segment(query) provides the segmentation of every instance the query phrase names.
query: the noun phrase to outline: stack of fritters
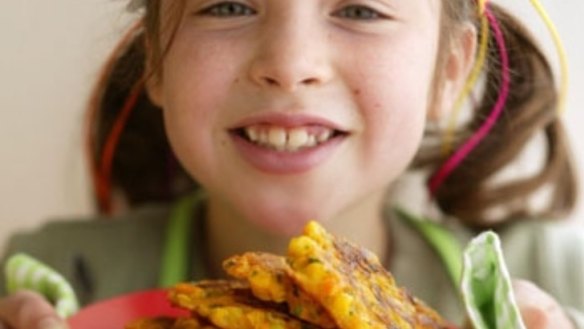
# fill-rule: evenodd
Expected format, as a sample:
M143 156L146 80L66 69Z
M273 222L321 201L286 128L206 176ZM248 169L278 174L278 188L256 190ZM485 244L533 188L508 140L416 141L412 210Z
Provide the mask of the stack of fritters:
M376 256L369 251L328 233L317 222L311 222L304 228L304 234L290 241L287 257L263 253L248 253L230 258L224 262L224 269L235 279L178 284L169 291L169 300L176 306L191 311L192 318L174 320L162 318L136 321L126 329L184 329L207 328L242 329L308 329L312 328L369 329L428 329L451 328L439 315L407 292L397 287L393 278L383 267Z

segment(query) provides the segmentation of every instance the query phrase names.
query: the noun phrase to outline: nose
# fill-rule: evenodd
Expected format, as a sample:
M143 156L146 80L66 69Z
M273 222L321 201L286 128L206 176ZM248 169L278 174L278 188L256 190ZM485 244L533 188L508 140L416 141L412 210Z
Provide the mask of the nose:
M333 75L333 70L326 39L318 36L323 32L302 24L304 20L293 20L285 23L281 22L272 26L264 28L265 32L260 35L249 68L249 74L252 81L263 88L273 88L291 92L303 87L317 86L322 85L330 81Z

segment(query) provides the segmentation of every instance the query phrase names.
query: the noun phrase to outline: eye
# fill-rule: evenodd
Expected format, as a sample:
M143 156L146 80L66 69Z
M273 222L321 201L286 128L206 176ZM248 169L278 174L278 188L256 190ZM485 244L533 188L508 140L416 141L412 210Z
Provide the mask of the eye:
M337 17L350 19L355 20L374 20L378 19L387 18L386 16L375 10L366 6L358 5L349 5L335 12L333 15Z
M218 3L205 8L198 12L199 15L213 16L218 17L248 16L254 15L258 12L252 8L241 3L229 1Z

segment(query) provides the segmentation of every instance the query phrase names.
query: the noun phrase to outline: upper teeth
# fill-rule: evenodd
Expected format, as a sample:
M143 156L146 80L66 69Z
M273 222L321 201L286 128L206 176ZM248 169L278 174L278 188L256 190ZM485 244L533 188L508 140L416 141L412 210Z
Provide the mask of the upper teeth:
M303 148L312 147L324 142L330 139L333 133L332 129L324 128L314 129L302 127L287 129L280 127L251 126L244 129L249 140L258 144L270 147L279 151L296 151Z

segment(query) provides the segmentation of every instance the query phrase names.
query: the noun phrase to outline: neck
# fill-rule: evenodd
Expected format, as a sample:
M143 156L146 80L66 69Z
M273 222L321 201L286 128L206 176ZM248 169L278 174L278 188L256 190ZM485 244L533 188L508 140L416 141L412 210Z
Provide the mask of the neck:
M290 237L276 234L262 229L226 206L215 198L210 197L207 218L207 235L208 264L211 276L222 277L226 275L222 269L222 262L231 256L249 251L259 251L285 255ZM381 261L387 259L389 251L389 241L387 225L383 219L381 207L384 193L377 193L362 201L356 206L349 208L334 218L324 219L322 223L330 233L347 239L374 252Z
M384 193L378 193L358 202L357 206L349 208L339 216L323 224L328 231L337 236L346 238L357 245L364 247L376 254L382 262L387 259L390 251L389 234L388 224L382 216L382 209Z

